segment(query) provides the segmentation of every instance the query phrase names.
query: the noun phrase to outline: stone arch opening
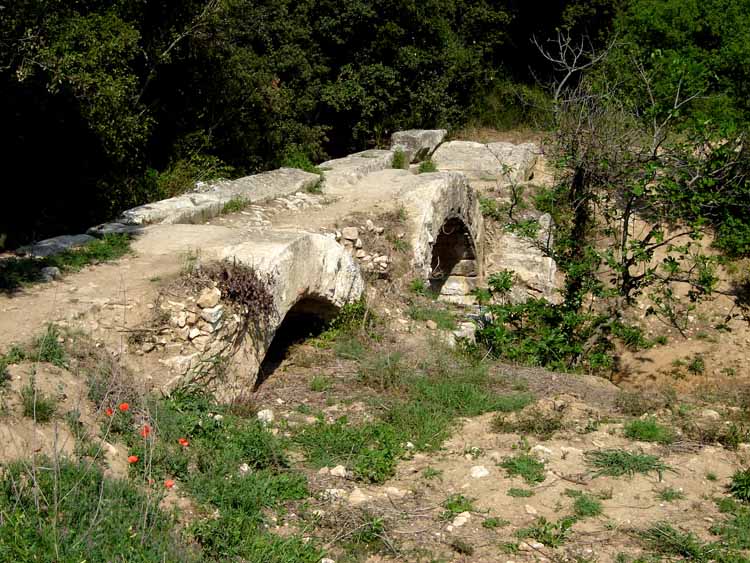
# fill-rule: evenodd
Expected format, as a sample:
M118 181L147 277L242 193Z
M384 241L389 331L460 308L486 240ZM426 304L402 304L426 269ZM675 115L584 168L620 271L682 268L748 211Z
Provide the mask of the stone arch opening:
M432 248L430 278L430 285L433 292L439 295L451 298L469 295L477 285L476 281L479 271L476 248L471 234L465 223L459 217L451 217L444 222L439 231Z
M287 357L290 347L307 339L321 334L338 313L338 307L322 299L314 297L305 297L293 305L286 314L274 333L273 337L258 371L258 375L254 386L254 390L258 389L263 382L271 376Z

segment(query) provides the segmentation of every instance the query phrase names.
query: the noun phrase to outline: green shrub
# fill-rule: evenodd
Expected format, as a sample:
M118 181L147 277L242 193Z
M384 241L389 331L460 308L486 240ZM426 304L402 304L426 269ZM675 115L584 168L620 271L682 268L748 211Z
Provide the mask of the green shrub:
M34 466L25 461L7 465L0 481L0 512L3 516L3 524L0 528L0 561L87 561L93 563L137 560L145 563L182 562L199 561L199 556L174 533L175 522L158 508L158 496L149 498L140 487L123 480L106 479L98 466L84 462L75 462L64 458L54 461L38 457Z
M675 489L670 487L666 487L658 491L658 498L665 502L675 502L673 501L684 499L685 497L684 493L680 490Z
M427 159L419 163L418 172L419 174L436 172L437 168L431 159Z
M635 453L620 449L604 449L585 452L586 461L596 470L594 476L608 476L617 477L625 475L631 476L637 473L647 474L653 472L658 474L660 481L664 471L673 471L673 469L661 461L657 456L639 453Z
M502 461L499 465L505 469L510 477L519 476L530 485L543 482L546 478L545 467L544 463L527 454L521 454L514 457L508 458Z
M520 538L532 538L551 548L559 547L567 540L570 534L570 530L576 521L575 517L569 517L563 518L556 522L549 522L545 517L539 517L532 526L518 530L515 535Z
M599 516L603 511L602 505L599 499L591 494L578 491L566 491L567 494L575 499L573 505L573 513L578 518L583 518Z
M750 470L740 470L734 473L728 488L731 495L737 499L744 502L750 502Z
M406 156L403 150L397 148L394 152L391 166L394 169L403 169L408 167L408 163L406 160Z
M450 520L462 512L471 512L476 510L472 503L475 499L459 494L453 494L443 501L441 505L445 510L440 516L441 520Z
M627 423L624 427L624 435L628 438L635 440L665 444L673 442L675 438L674 433L671 429L658 423L654 418L649 418L642 420L634 420Z
M497 415L492 421L492 428L495 432L510 433L531 434L543 440L550 439L556 432L562 428L562 413L556 411L552 412L544 411L538 408L532 408L517 414L513 420L508 416L501 414Z
M534 495L533 491L527 489L517 488L511 488L507 491L507 495L516 498L526 498L530 497Z
M36 422L43 423L49 422L52 418L56 410L56 400L52 397L48 397L37 390L33 379L29 384L23 387L21 391L21 395L23 411L23 416L34 419Z

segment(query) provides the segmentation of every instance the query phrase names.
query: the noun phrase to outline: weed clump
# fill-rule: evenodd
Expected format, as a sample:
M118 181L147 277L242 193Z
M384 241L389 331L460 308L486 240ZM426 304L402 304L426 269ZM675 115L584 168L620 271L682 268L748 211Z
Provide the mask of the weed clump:
M507 458L498 465L505 469L510 477L519 476L524 479L524 481L530 485L543 482L546 479L544 463L527 454L522 454L511 458Z
M746 469L744 470L740 470L734 473L731 479L728 489L731 495L735 498L743 502L750 502L750 470Z
M561 519L556 522L551 522L543 517L539 517L531 527L518 530L516 534L518 538L532 538L542 543L546 546L553 548L558 547L564 543L568 538L570 534L570 530L576 521L576 517L566 517Z
M547 411L537 408L530 408L512 416L508 416L500 414L493 419L492 424L492 428L495 432L508 433L531 434L543 440L550 439L556 432L562 428L562 413L557 411Z
M637 473L647 474L653 472L657 473L661 481L664 471L673 471L673 469L660 460L657 456L640 453L635 453L620 449L605 449L585 452L586 461L596 470L594 477L605 476L619 477L624 475L631 476Z
M33 379L29 384L23 387L21 391L21 395L23 411L23 416L34 419L36 422L43 423L49 422L52 418L56 410L56 402L54 398L46 396L37 389Z
M646 442L656 442L662 444L668 444L674 441L675 438L674 433L671 429L658 423L654 418L648 418L643 420L634 420L626 424L624 428L624 435L628 438L635 440Z

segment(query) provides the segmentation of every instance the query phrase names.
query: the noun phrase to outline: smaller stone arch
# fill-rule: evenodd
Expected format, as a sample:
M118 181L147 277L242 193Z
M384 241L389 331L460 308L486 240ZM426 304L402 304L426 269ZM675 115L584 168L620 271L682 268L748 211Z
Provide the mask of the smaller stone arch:
M471 187L463 174L454 172L439 172L414 176L399 193L399 199L405 208L411 224L411 243L413 254L412 262L416 271L443 300L465 303L472 301L471 293L479 284L483 275L484 245L484 223L477 192Z
M351 255L331 237L315 234L286 231L269 231L250 241L224 249L222 258L233 260L252 266L261 273L270 273L275 281L273 285L274 313L269 321L252 335L234 355L226 382L222 384L220 396L229 399L240 396L256 388L273 371L274 357L265 358L269 352L278 356L289 343L319 329L334 317L344 304L358 300L364 291L364 284L358 265Z

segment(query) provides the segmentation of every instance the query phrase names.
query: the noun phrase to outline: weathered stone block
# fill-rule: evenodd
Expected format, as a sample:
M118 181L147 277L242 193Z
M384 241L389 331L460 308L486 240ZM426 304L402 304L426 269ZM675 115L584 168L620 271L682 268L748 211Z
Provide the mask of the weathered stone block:
M401 149L404 153L408 162L418 162L428 157L440 144L444 140L447 130L426 130L414 129L412 130L400 131L393 134L391 140L391 150L395 151Z

